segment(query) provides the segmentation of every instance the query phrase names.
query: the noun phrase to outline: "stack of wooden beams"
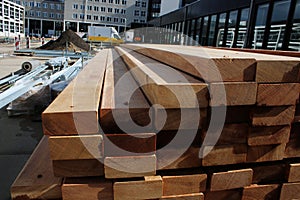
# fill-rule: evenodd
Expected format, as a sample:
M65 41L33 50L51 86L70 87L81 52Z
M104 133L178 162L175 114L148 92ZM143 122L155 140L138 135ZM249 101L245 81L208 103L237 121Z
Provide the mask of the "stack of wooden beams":
M102 199L106 200L147 199L185 199L189 200L212 199L299 199L300 179L300 106L299 102L300 84L300 59L284 56L276 56L216 49L194 47L161 45L123 45L112 50L103 50L97 55L43 113L43 126L45 136L11 188L13 200L24 196L30 199ZM34 163L38 163L40 168L31 170ZM180 142L171 143L177 138Z

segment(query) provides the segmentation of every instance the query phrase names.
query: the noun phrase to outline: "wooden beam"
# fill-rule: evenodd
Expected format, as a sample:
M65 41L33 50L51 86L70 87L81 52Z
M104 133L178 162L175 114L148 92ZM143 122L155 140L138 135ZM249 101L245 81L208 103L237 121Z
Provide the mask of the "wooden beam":
M156 156L154 155L150 155L148 156L144 156L112 157L106 157L104 160L104 166L105 178L109 179L124 178L132 178L139 177L156 175Z
M251 127L249 132L248 139L248 145L251 146L271 145L278 144L288 143L290 135L291 127L292 126L272 126L268 127Z
M292 122L294 118L295 108L295 106L281 106L277 107L257 107L252 110L251 120L253 126L271 126L286 125L290 125Z
M239 54L235 52L222 50L218 50L206 48L192 47L184 47L177 45L156 45L146 44L139 45L133 44L135 45L122 45L124 46L138 52L178 69L186 72L192 75L203 79L209 82L220 82L222 81L227 82L231 81L236 82L250 81L254 81L255 77L256 61L252 56L245 57L244 54ZM221 77L220 78L215 74L220 73Z
M205 193L205 200L217 200L215 199L222 200L229 200L227 199L234 200L241 200L242 196L242 189L235 189L231 190L215 191L209 191Z
M297 164L289 164L287 179L287 180L289 183L296 182L300 182L300 163L295 163Z
M204 200L204 194L202 193L193 193L195 194L190 194L178 195L164 196L159 199L161 200Z
M138 134L108 134L104 135L104 156L107 157L131 156L135 154L138 155L149 155L155 153L156 149L156 134L154 133L140 133Z
M280 200L287 200L296 199L300 199L300 192L299 194L300 188L300 183L286 183L282 185L281 191Z
M211 180L210 191L217 191L228 190L233 189L242 188L251 184L253 175L253 170L251 169L244 169L242 170L237 170L225 172L215 173L213 173Z
M242 200L246 200L261 199L279 199L280 193L280 186L279 184L267 185L257 185L255 184L250 186L244 187L243 191L243 195Z
M237 145L233 145L213 146L205 146L203 149L202 156L206 155L202 160L202 165L205 166L226 165L231 164L244 163L246 162L247 150L247 145L245 144L235 144Z
M163 181L163 196L181 195L188 194L204 192L206 191L207 174L196 174L194 175L173 176L164 176L162 177Z
M93 135L71 136L50 136L49 139L49 146L51 158L53 160L73 160L96 159L101 159L103 156L103 140L102 135L98 134L100 135Z
M102 161L95 159L90 159L86 160L54 160L53 163L53 169L55 176L62 177L78 177L97 176L103 176L104 174L104 168L103 161Z
M286 164L282 162L268 162L264 163L260 163L256 165L251 167L253 170L253 178L252 183L255 184L259 184L261 185L273 183L280 183L285 182L286 170Z
M98 111L104 76L107 60L107 56L110 50L103 50L94 57L88 64L78 75L50 105L42 114L44 135L67 135L90 134L95 134L99 132Z
M139 84L149 100L152 105L158 104L166 108L187 108L208 107L207 91L207 84L195 79L190 76L185 75L163 64L139 54L134 52L128 52L128 51L118 47L115 47L127 65L130 69L133 75Z
M48 147L48 137L44 136L34 151L18 176L15 180L11 187L11 198L14 199L61 199L61 189L62 179L54 176L52 168L52 164L50 159L50 155Z
M257 98L257 105L262 106L278 106L291 105L295 105L296 101L299 97L300 87L299 83L281 83L279 84L260 84L258 85Z
M260 162L271 161L282 160L284 157L284 155L286 144L281 144L279 145L275 145L257 146L252 146L248 148L247 158L247 162Z
M100 113L100 123L102 130L106 133L112 133L121 132L122 125L128 129L123 131L128 133L141 132L134 127L127 124L132 121L139 126L144 127L150 123L149 112L150 106L146 99L141 90L138 86L131 74L127 69L125 64L119 56L113 49L111 56L110 54L108 60L112 63L108 63L105 75L105 81L103 86L103 90L101 106ZM151 124L150 124L149 131L152 129ZM144 129L144 133L149 130ZM118 84L118 87L115 86Z
M290 158L299 157L300 153L300 123L293 123L292 126L290 134L290 138L289 141L286 146L285 153L285 158Z
M210 86L210 95L211 99L210 102L210 106L220 106L224 105L224 97L226 97L226 106L250 105L254 105L256 103L257 87L257 83L253 82L227 82L223 83L211 83ZM225 93L223 92L224 90L225 88Z
M249 130L249 125L246 123L243 123L239 124L224 124L224 126L222 130L220 136L219 133L215 133L211 132L209 135L205 130L203 135L203 141L205 137L206 138L208 142L207 145L216 145L212 143L211 144L212 139L219 136L217 143L217 146L227 145L242 144L246 144L247 142L247 138Z
M89 178L66 178L63 185L62 186L62 194L63 200L95 200L103 200L101 199L109 200L113 200L113 185L112 181L106 180L102 178L98 177L93 177Z
M120 182L115 182L113 186L114 196L114 200L128 200L137 199L135 200L142 199L158 199L162 197L163 191L163 187L162 178L159 176L152 176L150 177L145 177L145 180L136 181Z

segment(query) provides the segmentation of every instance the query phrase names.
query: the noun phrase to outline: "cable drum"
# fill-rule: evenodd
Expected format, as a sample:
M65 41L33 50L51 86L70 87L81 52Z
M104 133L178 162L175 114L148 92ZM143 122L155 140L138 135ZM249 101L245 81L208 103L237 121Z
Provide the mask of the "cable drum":
M41 65L41 62L36 60L29 60L31 61L26 61L22 63L21 67L24 71L29 72Z

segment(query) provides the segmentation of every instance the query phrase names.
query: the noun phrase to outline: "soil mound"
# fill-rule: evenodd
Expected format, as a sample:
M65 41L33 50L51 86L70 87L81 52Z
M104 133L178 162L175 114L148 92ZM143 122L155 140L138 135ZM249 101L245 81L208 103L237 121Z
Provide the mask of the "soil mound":
M66 48L66 41L68 44L68 51L89 51L90 47L85 41L74 32L73 31L69 29L62 33L60 37L56 40L52 40L42 46L37 48L37 49L50 50L65 50Z

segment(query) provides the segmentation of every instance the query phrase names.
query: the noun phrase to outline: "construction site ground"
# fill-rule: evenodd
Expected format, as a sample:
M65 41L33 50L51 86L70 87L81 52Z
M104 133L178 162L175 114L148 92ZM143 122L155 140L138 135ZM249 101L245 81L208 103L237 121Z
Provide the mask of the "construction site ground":
M29 157L43 135L42 130L42 126L40 118L37 116L22 116L8 117L6 107L5 107L0 110L0 175L0 200L10 200L10 187L13 182L20 171L23 167ZM17 57L12 55L14 49L13 44L0 44L0 78L20 69L22 62L33 58L31 57ZM39 47L40 43L32 44Z

